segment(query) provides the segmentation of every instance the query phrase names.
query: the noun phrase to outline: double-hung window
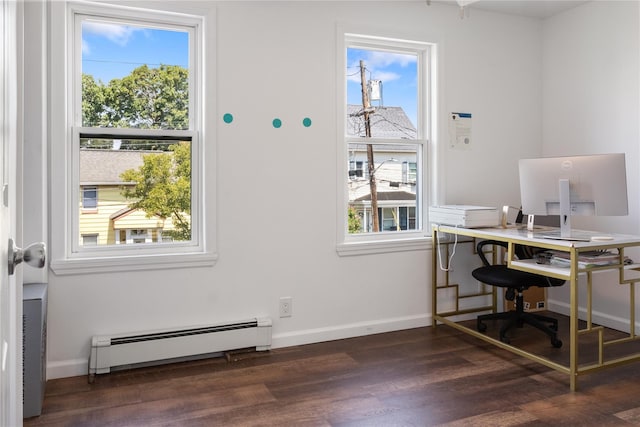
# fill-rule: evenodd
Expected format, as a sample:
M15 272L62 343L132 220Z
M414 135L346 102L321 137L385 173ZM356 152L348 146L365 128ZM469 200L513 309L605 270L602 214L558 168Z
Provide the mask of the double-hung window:
M53 4L52 39L65 41L60 45L52 43L61 52L52 52L52 99L66 99L66 110L52 113L53 131L52 181L65 184L53 186L53 196L63 204L52 206L52 219L63 227L54 227L52 268L62 273L75 270L129 266L133 269L153 268L159 264L167 266L167 260L190 260L194 264L211 264L214 255L206 252L204 226L204 200L203 63L203 17L163 11L120 7L106 4L71 3ZM93 215L87 215L87 209L93 210Z
M342 84L340 101L342 105L339 127L343 132L339 137L339 171L343 171L340 181L338 224L338 253L345 254L392 251L426 247L425 212L427 195L426 186L429 124L431 115L431 59L433 47L429 43L348 33L342 35L344 41L342 54L345 61L338 75Z

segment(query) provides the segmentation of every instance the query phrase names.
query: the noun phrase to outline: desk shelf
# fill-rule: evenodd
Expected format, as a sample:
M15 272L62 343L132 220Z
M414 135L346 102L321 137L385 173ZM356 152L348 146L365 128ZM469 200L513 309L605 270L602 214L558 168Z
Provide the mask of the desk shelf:
M562 267L546 264L539 264L535 262L535 260L528 259L526 260L512 260L511 265L516 268L522 268L523 270L559 278L570 279L570 267ZM578 269L578 274L584 274L582 273L616 270L622 268L624 270L631 270L640 271L640 264L625 264L627 265L613 264Z
M536 260L527 259L525 260L515 260L511 262L512 266L517 268L519 267L526 271L528 271L540 274L558 278L562 278L568 280L570 279L570 268L566 268L545 264L539 264L534 261Z

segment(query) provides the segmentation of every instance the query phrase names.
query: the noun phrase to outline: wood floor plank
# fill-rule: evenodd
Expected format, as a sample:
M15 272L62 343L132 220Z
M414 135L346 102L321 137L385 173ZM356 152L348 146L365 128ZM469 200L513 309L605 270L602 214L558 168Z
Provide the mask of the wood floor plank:
M502 411L496 411L465 418L460 419L439 425L439 427L484 427L488 426L497 427L506 427L519 426L536 421L538 420L533 416L525 411L517 409L510 409Z
M614 414L616 417L628 422L634 425L640 425L640 407L624 411Z

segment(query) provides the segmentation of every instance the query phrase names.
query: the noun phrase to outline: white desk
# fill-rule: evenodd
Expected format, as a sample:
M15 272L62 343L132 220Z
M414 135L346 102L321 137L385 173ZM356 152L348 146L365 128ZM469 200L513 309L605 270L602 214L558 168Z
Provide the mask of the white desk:
M635 332L635 284L640 281L639 274L629 274L631 270L640 271L640 265L624 265L624 248L640 246L640 236L612 234L613 240L582 242L545 239L536 237L524 228L485 228L471 229L440 225L434 225L432 229L433 244L432 257L432 324L435 328L439 322L446 324L474 336L569 375L571 391L577 390L577 377L580 375L640 360L640 352L607 360L604 355L604 347L637 339ZM507 252L508 266L512 268L564 279L570 287L570 322L569 365L564 365L505 343L451 320L452 316L491 310L496 311L496 298L494 289L493 306L443 312L438 312L438 290L449 288L450 283L438 284L439 253L439 235L446 234L468 237L481 240L490 239L507 242L508 246ZM592 273L599 270L619 270L619 283L628 285L630 294L630 332L627 338L607 341L604 338L604 327L592 325ZM570 267L566 268L537 264L532 260L514 260L514 245L522 245L568 252L570 259ZM589 268L580 268L578 262L579 253L600 249L607 250L616 249L620 255L620 261L614 264ZM598 334L598 362L586 366L578 364L578 340L581 335L593 333ZM579 329L578 305L578 277L581 273L587 275L586 328ZM625 276L635 276L630 279Z

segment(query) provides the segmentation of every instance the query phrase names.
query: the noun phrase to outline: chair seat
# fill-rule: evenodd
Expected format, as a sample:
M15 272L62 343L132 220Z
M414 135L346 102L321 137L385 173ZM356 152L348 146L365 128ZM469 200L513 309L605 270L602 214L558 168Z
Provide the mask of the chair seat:
M564 280L550 278L536 274L517 270L509 268L505 265L490 265L477 268L472 271L472 276L479 281L486 284L505 288L526 289L532 286L541 287L559 286L563 284Z
M527 323L549 336L553 347L558 348L562 347L562 341L557 338L558 326L558 319L524 311L524 301L523 292L530 287L544 287L559 286L563 284L564 280L512 269L502 264L491 264L485 254L485 246L494 245L494 261L496 258L495 247L500 246L508 250L507 242L491 240L485 240L478 243L476 248L484 266L472 270L472 276L480 282L496 287L506 288L505 298L515 302L515 309L510 311L498 313L494 312L477 316L477 331L482 332L487 331L487 326L484 322L490 320L504 320L503 324L500 330L500 340L506 343L510 342L507 332L514 327L522 327ZM515 255L522 259L528 255L518 244L515 249Z

